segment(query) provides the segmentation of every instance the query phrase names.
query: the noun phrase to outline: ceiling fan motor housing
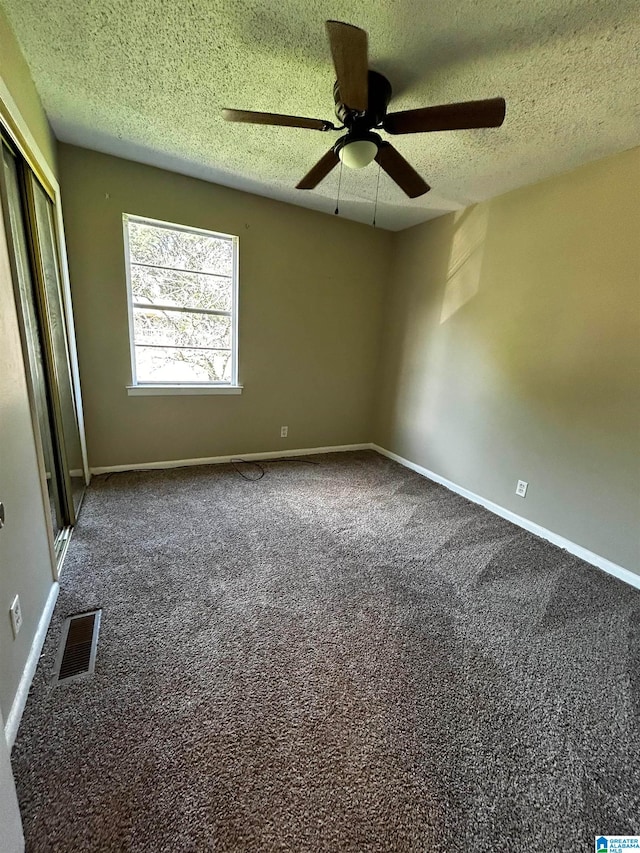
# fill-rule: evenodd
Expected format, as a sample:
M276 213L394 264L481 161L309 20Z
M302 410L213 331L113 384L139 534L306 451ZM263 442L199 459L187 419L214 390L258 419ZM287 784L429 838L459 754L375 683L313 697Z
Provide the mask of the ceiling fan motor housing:
M388 105L392 95L392 86L385 76L369 69L368 74L368 106L366 111L362 114L342 102L338 80L334 85L335 114L338 118L354 137L363 136L374 127L380 125L386 114Z

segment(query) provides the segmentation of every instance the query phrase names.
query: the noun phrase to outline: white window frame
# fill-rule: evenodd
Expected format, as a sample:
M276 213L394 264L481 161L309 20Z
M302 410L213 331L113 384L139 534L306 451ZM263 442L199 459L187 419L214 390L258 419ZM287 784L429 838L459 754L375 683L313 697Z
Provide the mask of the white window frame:
M131 214L123 213L123 234L128 312L131 371L132 380L127 389L129 395L202 394L239 394L243 390L238 380L238 247L239 240L237 236ZM231 378L229 382L156 382L150 381L138 382L136 371L135 337L134 326L134 303L132 290L128 224L132 222L151 225L169 230L201 235L230 241L232 245L232 291L231 320ZM195 309L194 313L208 314L212 312ZM219 312L226 316L228 312Z

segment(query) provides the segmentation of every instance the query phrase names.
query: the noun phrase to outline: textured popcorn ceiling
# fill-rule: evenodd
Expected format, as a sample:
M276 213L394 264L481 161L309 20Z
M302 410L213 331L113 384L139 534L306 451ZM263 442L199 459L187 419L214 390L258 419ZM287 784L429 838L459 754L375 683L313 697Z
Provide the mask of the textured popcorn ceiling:
M507 118L502 128L393 137L392 141L434 189L427 196L409 201L383 172L380 179L377 225L397 230L640 143L639 30L638 0L458 0L454 3L399 0L368 2L311 0L125 0L1 0L21 45L55 132L59 139L327 212L334 211L339 167L313 192L294 190L295 184L332 144L338 134L227 123L219 116L223 107L281 112L333 120L333 72L323 21L335 17L368 30L371 67L386 74L395 89L390 111L502 95L507 101ZM343 170L340 209L344 217L371 223L378 172L376 164L359 171Z

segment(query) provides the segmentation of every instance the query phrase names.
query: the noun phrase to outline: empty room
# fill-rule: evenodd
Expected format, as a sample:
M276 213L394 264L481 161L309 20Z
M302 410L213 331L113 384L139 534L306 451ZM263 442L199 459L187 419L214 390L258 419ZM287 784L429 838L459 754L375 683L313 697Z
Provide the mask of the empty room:
M640 20L632 0L427 3L180 0L0 0L0 728L0 853L198 853L202 851L436 851L440 853L636 850L640 849Z

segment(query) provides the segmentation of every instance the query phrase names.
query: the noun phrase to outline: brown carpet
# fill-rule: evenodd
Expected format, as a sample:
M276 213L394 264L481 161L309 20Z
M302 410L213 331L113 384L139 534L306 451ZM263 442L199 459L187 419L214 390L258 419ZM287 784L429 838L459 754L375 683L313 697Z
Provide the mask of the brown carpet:
M594 835L640 833L640 593L371 451L314 457L320 464L270 463L260 482L245 482L229 465L122 474L94 479L65 566L60 597L12 757L29 851L167 851L436 851L593 851ZM52 688L50 678L63 617L96 606L104 609L95 677L84 683Z

